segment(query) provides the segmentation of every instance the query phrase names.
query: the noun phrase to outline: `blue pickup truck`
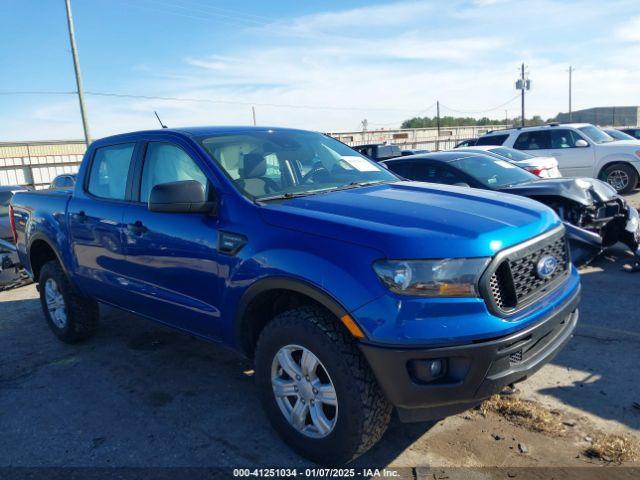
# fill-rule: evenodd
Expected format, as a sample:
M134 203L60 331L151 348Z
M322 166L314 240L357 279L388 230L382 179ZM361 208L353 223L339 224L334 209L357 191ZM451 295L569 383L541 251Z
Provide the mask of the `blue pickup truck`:
M98 325L99 303L111 305L239 350L254 360L256 382L267 414L275 429L292 448L316 462L332 464L347 462L369 449L384 433L394 408L403 422L440 418L472 407L506 385L525 379L547 362L569 341L578 319L579 276L571 264L563 227L554 211L530 199L500 193L406 181L326 135L293 129L246 127L203 127L130 133L97 140L87 150L74 189L17 193L11 205L11 224L21 262L38 283L44 317L60 340L71 343L90 337Z

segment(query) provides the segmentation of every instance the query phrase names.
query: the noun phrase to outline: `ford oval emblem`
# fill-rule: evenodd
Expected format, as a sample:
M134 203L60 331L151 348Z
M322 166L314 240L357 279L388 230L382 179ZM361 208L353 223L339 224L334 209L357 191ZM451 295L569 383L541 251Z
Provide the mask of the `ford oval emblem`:
M558 266L558 260L553 256L546 255L540 258L537 263L536 268L537 275L542 279L547 279L553 275L556 270Z

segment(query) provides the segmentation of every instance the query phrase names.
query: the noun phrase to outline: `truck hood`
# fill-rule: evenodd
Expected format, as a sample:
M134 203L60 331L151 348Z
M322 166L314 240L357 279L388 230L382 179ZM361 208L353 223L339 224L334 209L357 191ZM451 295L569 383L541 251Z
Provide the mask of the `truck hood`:
M388 184L324 193L267 204L261 210L262 219L270 225L365 246L381 251L388 258L438 258L491 256L497 251L519 243L542 233L559 224L559 219L553 211L542 204L523 197L469 188L410 182Z
M581 204L587 206L597 203L605 202L617 197L615 190L606 183L596 179L583 177L585 178L554 178L537 180L499 189L503 192L529 197L546 196L561 197Z

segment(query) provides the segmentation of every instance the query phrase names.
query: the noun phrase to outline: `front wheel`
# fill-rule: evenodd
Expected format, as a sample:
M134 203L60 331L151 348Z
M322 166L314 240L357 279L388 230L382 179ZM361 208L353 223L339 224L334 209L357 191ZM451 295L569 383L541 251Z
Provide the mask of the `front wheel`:
M388 426L392 408L382 393L370 368L350 337L329 313L314 307L299 307L280 314L265 327L259 338L255 359L256 379L264 407L273 426L288 445L302 455L318 463L336 465L345 463L364 453L380 439Z
M602 179L608 183L620 194L628 193L634 189L638 181L638 173L633 166L625 164L614 164L604 169L602 173Z

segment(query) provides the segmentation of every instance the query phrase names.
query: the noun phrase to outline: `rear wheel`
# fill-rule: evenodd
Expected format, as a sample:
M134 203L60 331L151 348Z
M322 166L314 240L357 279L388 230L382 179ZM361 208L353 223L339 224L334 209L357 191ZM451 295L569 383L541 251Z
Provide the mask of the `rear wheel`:
M619 193L628 193L634 189L638 181L638 174L634 167L626 164L615 164L605 168L602 173L602 179L608 183Z
M256 351L255 361L256 379L264 407L273 426L288 445L303 456L321 464L340 464L350 461L365 452L381 438L389 423L392 408L383 395L371 370L351 338L327 311L313 307L299 307L280 314L269 323L261 333Z
M41 269L38 281L42 308L49 327L59 339L67 343L74 343L89 337L95 332L98 323L99 313L98 305L95 301L79 295L71 284L57 261L49 261Z

